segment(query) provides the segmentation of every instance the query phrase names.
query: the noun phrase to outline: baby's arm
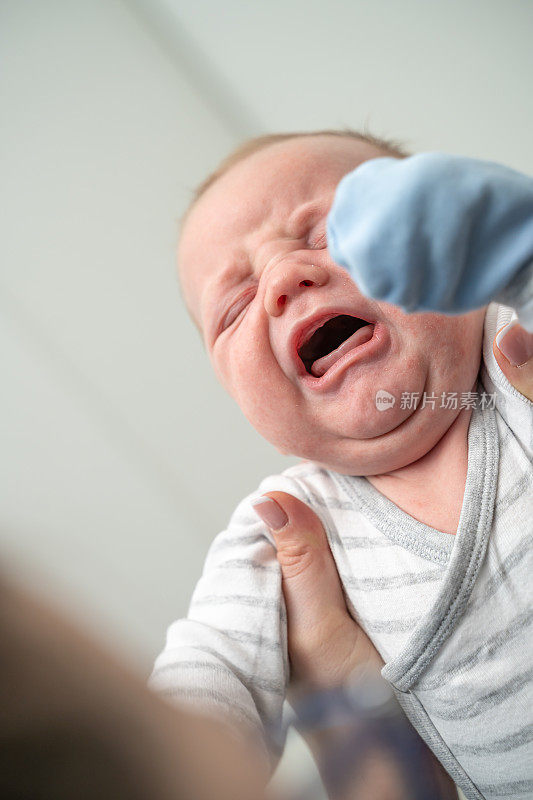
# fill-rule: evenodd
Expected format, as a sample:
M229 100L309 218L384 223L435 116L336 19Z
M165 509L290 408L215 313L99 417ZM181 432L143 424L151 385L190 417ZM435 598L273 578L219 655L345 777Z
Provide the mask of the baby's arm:
M249 497L241 502L233 514L227 529L216 537L210 549L201 578L195 590L187 618L176 621L168 628L166 646L157 659L150 680L151 687L165 695L223 717L248 741L256 740L265 757L267 749L275 760L282 750L285 734L282 724L282 711L288 679L286 621L281 584L281 576L272 541L251 507Z
M328 220L328 245L333 258L348 270L362 292L377 299L395 304L407 311L434 311L442 313L462 313L486 305L493 300L513 306L523 327L533 332L533 178L497 163L439 153L424 153L404 159L382 158L366 161L340 182Z
M381 158L365 162L340 182L328 220L328 245L334 259L348 270L362 291L377 299L396 304L408 311L434 311L442 313L463 313L490 303L486 316L481 377L489 403L493 402L521 444L527 459L533 456L533 405L525 388L524 372L520 374L522 392L512 385L513 375L503 372L493 352L493 340L500 329L515 316L525 329L533 332L533 178L501 165L474 159L437 153L425 153L405 159Z

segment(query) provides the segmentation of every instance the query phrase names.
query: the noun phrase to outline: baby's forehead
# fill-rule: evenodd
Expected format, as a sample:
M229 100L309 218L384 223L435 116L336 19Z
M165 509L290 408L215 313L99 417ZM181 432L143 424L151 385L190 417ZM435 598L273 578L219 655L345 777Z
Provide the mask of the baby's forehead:
M367 158L378 155L377 149L364 143L338 137L322 136L281 142L254 153L235 164L213 182L191 208L183 223L178 250L178 271L184 299L195 322L199 325L199 303L203 285L221 271L238 273L241 269L241 261L246 259L247 246L278 232L283 235L289 232L289 224L300 207L317 205L319 210L327 201L331 202L335 188L342 176Z
M260 227L266 232L284 229L290 221L294 212L303 204L318 200L326 194L331 195L342 174L339 170L335 171L325 165L318 171L316 161L301 158L296 162L287 158L285 153L281 152L274 158L270 153L268 159L259 159L260 153L233 167L218 179L192 207L183 224L180 239L180 248L184 258L200 248L224 246L229 240L252 234Z
M177 258L178 278L182 296L189 313L199 331L203 334L202 317L202 301L206 288L211 295L214 285L222 282L222 275L225 283L237 282L238 276L247 274L249 261L244 250L235 247L235 236L224 227L214 230L205 225L198 226L191 217L182 228Z
M270 145L251 154L234 164L209 184L207 188L195 202L186 217L187 227L194 228L199 218L222 236L236 232L268 217L273 208L285 216L301 202L318 192L333 189L344 174L367 158L378 155L377 149L365 143L333 136L317 136L306 139L298 138Z

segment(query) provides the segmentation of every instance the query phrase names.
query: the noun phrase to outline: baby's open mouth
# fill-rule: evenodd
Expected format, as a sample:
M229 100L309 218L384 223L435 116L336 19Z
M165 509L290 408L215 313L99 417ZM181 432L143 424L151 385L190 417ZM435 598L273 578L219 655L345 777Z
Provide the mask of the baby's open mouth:
M320 377L347 352L369 340L373 336L374 325L362 319L348 315L343 314L334 317L326 322L312 334L310 338L298 350L298 354L304 365L307 372L316 377Z

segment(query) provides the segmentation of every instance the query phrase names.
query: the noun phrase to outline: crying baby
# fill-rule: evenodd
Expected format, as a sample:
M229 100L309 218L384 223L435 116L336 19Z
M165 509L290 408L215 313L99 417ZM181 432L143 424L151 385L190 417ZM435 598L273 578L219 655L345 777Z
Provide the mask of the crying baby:
M490 741L512 735L526 708L522 694L504 689L530 667L520 646L529 611L524 589L526 562L502 574L501 565L517 551L517 533L532 535L527 495L509 492L517 476L532 468L520 436L531 410L503 377L491 349L496 330L513 317L513 310L497 303L460 315L403 312L399 307L364 296L345 269L334 262L328 250L326 223L340 179L369 159L409 157L395 144L353 132L328 132L260 137L237 150L201 186L184 220L177 254L182 292L217 377L258 432L283 453L301 457L302 463L269 477L237 506L226 528L213 541L187 617L170 625L165 648L158 658L150 681L154 689L229 715L239 729L255 731L275 758L282 750L285 735L282 714L290 668L281 581L271 533L252 511L252 502L267 491L282 490L307 503L322 520L350 611L371 639L385 662L382 675L395 687L412 722L468 797L500 797L509 782L522 780L524 753L503 745L496 760Z

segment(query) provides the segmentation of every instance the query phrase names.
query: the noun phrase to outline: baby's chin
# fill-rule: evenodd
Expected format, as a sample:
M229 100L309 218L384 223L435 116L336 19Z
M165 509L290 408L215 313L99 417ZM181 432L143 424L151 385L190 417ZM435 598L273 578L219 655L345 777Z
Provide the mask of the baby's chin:
M393 472L407 466L421 458L429 452L434 445L422 452L414 447L405 449L402 453L388 453L384 454L378 453L372 455L356 456L348 459L342 458L307 458L306 460L312 461L322 467L335 472L345 475L366 477L389 473Z
M293 454L318 464L323 467L341 474L356 476L369 476L383 474L398 470L422 458L431 451L454 422L458 412L440 411L426 409L426 413L418 418L414 415L381 435L359 439L350 437L324 438L321 443L319 436L296 448Z

